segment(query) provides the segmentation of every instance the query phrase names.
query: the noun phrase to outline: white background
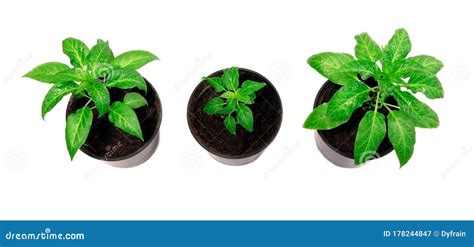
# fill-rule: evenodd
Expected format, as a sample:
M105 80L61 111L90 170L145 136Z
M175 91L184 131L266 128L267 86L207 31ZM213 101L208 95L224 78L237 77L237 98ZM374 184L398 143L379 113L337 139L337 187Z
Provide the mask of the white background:
M474 219L474 178L472 114L474 37L472 28L474 7L470 1L227 1L17 1L0 2L0 219L309 219ZM441 100L425 101L438 112L441 122L440 129L417 129L417 142L413 159L401 170L394 153L358 169L343 169L330 164L316 148L312 131L303 129L302 124L311 111L315 95L325 79L306 64L306 59L316 53L326 51L353 53L355 43L353 35L366 31L380 44L385 44L398 27L406 27L411 37L413 46L411 55L427 54L435 56L444 62L445 68L438 74L447 95ZM61 40L70 36L82 39L90 46L99 38L108 39L115 54L134 49L150 50L162 59L150 64L139 71L155 85L163 104L163 118L160 144L154 156L146 164L130 169L118 169L79 153L73 162L69 161L64 139L65 99L42 121L40 111L41 103L50 85L20 77L36 65L50 61L69 62L61 48ZM186 107L189 96L201 77L233 65L254 69L270 79L279 91L284 105L284 120L279 134L273 143L256 162L243 167L231 167L215 162L193 138L186 123Z

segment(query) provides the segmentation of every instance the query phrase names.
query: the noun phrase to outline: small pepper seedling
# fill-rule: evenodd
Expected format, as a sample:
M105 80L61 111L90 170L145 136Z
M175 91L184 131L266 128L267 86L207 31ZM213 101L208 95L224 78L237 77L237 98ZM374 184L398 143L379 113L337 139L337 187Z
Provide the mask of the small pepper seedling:
M342 86L327 103L323 103L313 110L304 123L305 128L316 130L327 130L335 128L347 122L355 110L363 106L369 109L359 123L355 141L354 154L354 162L358 165L373 157L388 131L388 137L395 150L401 167L405 165L413 154L415 142L415 127L426 128L436 128L439 124L438 116L430 107L416 98L413 94L421 93L430 99L442 98L444 94L442 86L436 75L443 67L443 63L432 56L422 55L406 58L411 50L411 42L406 30L398 29L384 48L380 47L366 32L355 36L356 41L355 54L357 61L351 54L326 52L311 56L308 60L309 65L329 80ZM371 77L377 82L376 86L369 86L364 82ZM390 95L396 100L397 105L391 104L385 101ZM387 109L388 113L387 117L379 111L383 108Z
M209 84L219 96L214 98L205 105L203 109L206 114L213 115L220 115L225 116L224 121L224 126L230 133L235 135L239 124L246 130L253 133L254 118L252 111L248 105L252 105L256 97L256 92L262 89L267 84L260 82L256 82L248 79L241 84L239 89L239 71L237 67L232 67L225 69L221 77L205 77L202 79Z
M64 96L72 94L77 98L88 98L87 103L81 108L67 117L66 130L66 143L71 160L86 141L94 118L93 110L96 109L98 119L107 115L110 122L123 131L144 141L140 124L134 109L147 105L146 99L139 93L127 93L122 101L111 102L109 88L129 89L137 88L146 93L147 85L144 79L136 70L148 63L159 58L149 52L140 50L129 51L115 57L107 42L99 39L96 45L90 49L80 40L73 38L67 38L62 43L64 54L68 56L72 67L60 62L50 62L42 64L34 68L23 76L42 82L52 84L52 88L48 92L42 103L42 118L57 105Z

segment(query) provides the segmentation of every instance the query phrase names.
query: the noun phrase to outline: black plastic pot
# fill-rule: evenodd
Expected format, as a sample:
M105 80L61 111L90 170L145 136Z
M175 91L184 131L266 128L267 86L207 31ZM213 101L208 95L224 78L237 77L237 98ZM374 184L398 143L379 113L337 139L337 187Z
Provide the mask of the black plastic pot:
M325 157L327 159L335 165L346 168L355 168L363 165L355 165L353 152L358 126L360 121L368 110L368 106L365 105L355 111L348 122L330 130L321 130L315 131L315 139L318 148ZM330 81L327 81L320 89L316 97L313 107L315 108L324 103L329 101L334 94L341 86ZM362 163L370 159L375 159L384 156L392 151L393 147L388 138L387 134L376 152L363 155ZM370 86L374 86L378 83L370 77L369 79L364 82ZM396 102L391 96L385 101L397 106ZM386 109L382 109L380 112L387 116L388 112Z
M187 111L187 118L190 131L196 140L213 158L222 163L229 165L242 165L247 164L255 160L262 154L264 150L275 138L280 128L282 120L282 105L281 100L277 91L270 81L258 73L247 69L239 68L239 72L240 84L247 80L251 80L259 82L263 82L267 84L264 88L257 92L255 103L249 106L252 110L254 117L254 130L252 133L247 131L238 125L236 135L229 133L224 125L224 116L216 115L209 115L203 112L203 106L213 98L219 96L205 81L201 81L194 90L189 101ZM209 77L217 77L223 75L223 69L208 76Z
M144 140L143 142L137 138L122 131L110 123L107 116L97 119L98 114L96 109L93 110L94 114L94 120L88 137L85 144L79 149L84 153L93 158L104 161L112 166L121 167L133 167L142 164L152 156L158 146L159 140L159 132L162 116L162 109L160 100L156 91L149 81L145 79L148 88L146 96L142 90L134 89L124 90L116 88L109 88L111 103L117 101L122 101L125 94L131 92L136 92L142 94L148 102L148 106L142 107L135 110L142 129ZM67 109L66 116L74 112L85 105L88 99L84 98L76 98L72 96L69 101Z

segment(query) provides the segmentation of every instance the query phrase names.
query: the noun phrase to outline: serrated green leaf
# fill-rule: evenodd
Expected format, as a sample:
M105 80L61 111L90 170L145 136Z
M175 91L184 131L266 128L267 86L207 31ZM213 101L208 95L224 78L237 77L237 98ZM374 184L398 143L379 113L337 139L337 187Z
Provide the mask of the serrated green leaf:
M248 106L242 105L238 105L237 108L237 119L240 125L245 129L250 132L253 132L253 124L254 120L253 118L253 114L251 110Z
M88 94L91 98L95 105L98 111L99 115L99 117L101 117L107 113L109 109L110 101L110 97L109 92L107 88L103 83L92 81L86 88L86 90Z
M392 111L387 115L388 121L388 133L389 139L393 146L400 162L401 167L405 165L411 157L413 153L416 140L415 129L415 124L413 120L408 116L404 113L400 111Z
M113 65L120 68L125 68L129 69L136 70L140 68L150 62L158 59L159 58L150 52L141 50L132 50L134 51L129 51L122 54L116 57L111 63Z
M74 91L78 86L76 83L69 81L63 81L65 82L60 82L53 85L51 89L49 90L44 99L42 105L42 118L44 119L46 114L53 109L62 98L66 95Z
M231 115L229 114L224 120L224 124L226 128L230 133L235 135L236 133L236 122L235 118Z
M222 78L218 77L211 77L213 78L204 77L203 80L204 80L213 88L216 93L219 93L225 90L225 86L223 81Z
M435 75L433 74L415 73L417 74L412 75L407 83L402 85L409 89L414 93L420 92L430 99L443 98L444 92L441 83Z
M134 110L128 105L122 102L114 102L111 107L108 117L110 121L118 128L127 133L138 138L142 141L144 141L141 128L136 114Z
M335 128L347 122L350 118L350 116L347 118L343 119L335 120L329 117L327 113L328 105L328 103L323 103L314 109L312 113L308 116L304 124L304 128L316 130L327 130Z
M340 70L344 65L355 60L350 54L340 53L325 52L321 53L311 56L308 60L308 64L323 76L331 81L340 85L344 85L351 82L357 81L357 77L341 75Z
M224 69L223 75L222 79L225 86L228 90L235 91L238 89L239 85L239 72L237 67L232 67L230 68Z
M143 78L137 71L126 69L118 69L113 71L108 82L106 84L107 87L116 87L122 89L130 89L136 87L137 87L142 90L146 91L147 88L146 83Z
M439 126L439 119L437 115L429 106L424 103L420 101L414 96L410 93L405 91L395 90L393 95L401 109L403 111L409 115L409 116L415 120L415 126L422 128L435 128Z
M247 80L243 82L240 89L240 93L243 94L249 94L254 93L260 90L266 86L266 83L263 83L250 80Z
M334 120L341 120L346 119L351 116L354 111L358 108L362 106L366 101L370 100L369 94L370 88L366 84L358 82L353 82L347 84L338 90L333 96L328 103L328 109L327 111L330 118Z
M397 29L385 48L384 46L383 52L382 63L385 65L392 65L396 62L403 59L408 55L411 50L411 42L408 34L405 29Z
M124 97L124 103L128 105L134 109L136 109L146 105L148 105L147 101L141 94L134 92L130 92L132 93L127 93Z
M357 42L357 44L355 48L355 53L358 60L364 60L369 61L374 63L378 61L382 58L382 50L380 46L366 33L362 33L360 34L355 36L355 38Z
M67 147L71 160L72 160L75 155L80 147L85 143L89 134L93 119L93 115L92 110L87 106L83 106L85 107L79 109L74 113L70 114L67 118L66 129L66 141Z
M112 51L109 46L109 43L99 39L94 47L92 47L87 57L87 65L91 68L100 63L110 63L114 58L113 52Z
M210 114L221 114L224 110L224 108L226 104L221 98L217 97L215 98L214 98L205 105L203 109L205 113Z
M86 60L89 53L89 48L81 41L77 39L73 38L68 38L64 40L63 39L62 45L64 54L68 56L72 65L77 68L84 68L86 64Z
M41 82L50 83L56 83L54 76L58 73L68 69L70 68L65 64L57 62L48 62L35 67L29 72L22 77L27 77Z
M381 143L385 137L386 133L386 127L385 116L381 113L373 111L368 111L364 116L360 122L358 128L355 141L354 152L354 161L356 165L361 164L372 158L373 156L377 154L377 150Z

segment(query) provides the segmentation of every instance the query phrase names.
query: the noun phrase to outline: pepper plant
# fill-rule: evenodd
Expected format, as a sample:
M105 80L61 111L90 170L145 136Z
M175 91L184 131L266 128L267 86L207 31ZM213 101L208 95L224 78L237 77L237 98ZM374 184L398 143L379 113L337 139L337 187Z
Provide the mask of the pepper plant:
M224 70L222 77L205 77L202 79L209 84L219 96L214 98L204 106L204 112L210 115L220 115L225 116L224 121L224 125L231 134L236 134L237 126L239 124L246 130L253 133L253 126L254 120L252 110L247 106L253 104L256 97L256 92L262 89L266 84L261 82L257 82L250 80L245 80L239 88L239 71L237 67L231 67Z
M396 152L401 167L406 164L413 154L415 142L415 127L424 128L436 128L439 124L438 116L430 107L418 99L414 94L421 93L429 99L442 98L444 94L442 86L436 75L443 67L443 63L432 56L420 55L406 58L411 49L411 42L407 31L403 29L398 29L385 47L379 46L366 32L356 36L355 59L351 54L326 52L311 56L308 60L309 65L322 75L332 82L342 86L327 103L323 103L313 110L304 123L305 128L316 130L327 130L335 128L347 122L355 110L363 106L367 111L359 123L356 136L354 150L354 162L358 165L373 157L388 131L388 137ZM369 86L365 81L371 77L378 83L374 86ZM386 100L391 97L396 100L396 104L391 104ZM384 108L388 111L387 117L380 111Z
M67 38L62 42L63 52L69 57L72 67L60 62L50 62L42 64L34 68L23 76L42 82L52 84L42 103L42 115L43 119L48 112L53 109L64 96L71 94L78 98L88 98L87 103L76 111L68 116L65 130L67 149L72 160L78 150L85 142L89 134L94 117L101 118L107 116L109 121L119 129L143 141L141 127L134 109L148 105L146 100L140 93L127 93L122 101L111 102L109 88L128 89L137 88L146 93L147 85L144 79L136 70L148 63L159 58L149 52L139 50L129 51L115 57L108 42L99 39L96 44L90 49L80 40L73 38ZM94 108L98 114L93 113Z

